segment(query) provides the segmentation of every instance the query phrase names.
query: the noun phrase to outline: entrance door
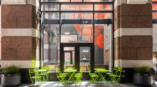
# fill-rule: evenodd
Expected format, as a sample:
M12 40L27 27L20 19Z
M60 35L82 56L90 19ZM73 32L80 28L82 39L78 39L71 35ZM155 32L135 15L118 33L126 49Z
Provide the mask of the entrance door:
M61 52L60 65L61 70L63 73L65 69L70 68L76 68L79 73L81 69L84 68L84 72L87 72L88 71L87 67L89 67L91 72L95 71L94 70L94 49L93 44L85 43L81 44L83 43L62 43L61 46L61 50L60 54Z

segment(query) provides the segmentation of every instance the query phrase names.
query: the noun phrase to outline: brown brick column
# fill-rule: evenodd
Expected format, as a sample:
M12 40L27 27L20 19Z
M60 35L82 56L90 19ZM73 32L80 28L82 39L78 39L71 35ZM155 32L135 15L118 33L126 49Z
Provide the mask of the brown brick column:
M36 6L30 5L26 4L28 5L2 5L2 60L1 64L2 68L7 66L8 65L16 65L20 67L21 68L30 68L39 67L39 32L36 28Z
M150 3L142 4L127 4L125 0L121 1L122 0L117 0L117 3L115 7L115 16L114 14L115 22L114 20L115 25L115 29L114 31L115 35L114 39L115 43L114 42L114 47L115 55L114 53L115 62L115 66L125 68L132 68L135 66L140 66L147 65L152 67L152 27L152 6Z

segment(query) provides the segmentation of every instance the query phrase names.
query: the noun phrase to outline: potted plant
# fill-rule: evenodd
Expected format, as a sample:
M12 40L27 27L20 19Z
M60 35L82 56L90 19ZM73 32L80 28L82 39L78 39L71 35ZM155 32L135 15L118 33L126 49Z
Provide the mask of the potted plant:
M145 86L149 86L153 84L153 77L150 73L150 69L152 69L148 66L143 66L141 67L134 67L134 70L135 72L133 76L133 80L135 85Z
M16 86L20 85L21 81L21 74L19 72L19 67L18 67L14 65L10 65L12 66L8 66L3 69L4 72L1 76L1 84L3 87L7 86L8 87L8 86L13 87L18 87Z

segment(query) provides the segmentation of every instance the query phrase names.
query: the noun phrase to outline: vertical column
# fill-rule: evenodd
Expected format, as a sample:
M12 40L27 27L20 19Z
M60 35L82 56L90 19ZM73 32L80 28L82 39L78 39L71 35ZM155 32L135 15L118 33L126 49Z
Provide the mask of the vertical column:
M138 0L132 0L134 1L128 0L130 1L124 0L116 0L115 3L115 10L114 8L115 13L114 17L115 19L114 24L115 22L115 28L114 32L115 34L114 41L115 41L114 45L115 57L114 55L115 60L114 62L116 67L122 67L124 72L127 74L121 76L124 77L125 77L125 82L132 82L133 80L133 67L136 66L142 66L147 65L151 67L152 67L153 63L152 62L152 7L151 3L145 3L143 5L143 1L142 0L140 5L140 2ZM132 4L137 2L135 1L138 1L138 4ZM148 0L147 0L147 2L150 1ZM128 3L131 2L131 4Z
M2 0L2 21L2 30L1 28L2 34L2 60L1 64L2 68L3 68L9 65L16 65L20 67L21 68L35 68L39 67L39 29L37 28L36 19L36 8L35 3L36 5L36 0Z

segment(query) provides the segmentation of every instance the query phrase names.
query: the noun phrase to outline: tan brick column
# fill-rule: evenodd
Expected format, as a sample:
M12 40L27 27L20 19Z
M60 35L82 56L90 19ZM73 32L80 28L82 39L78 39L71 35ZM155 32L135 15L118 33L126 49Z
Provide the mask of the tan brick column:
M153 66L152 59L152 42L153 44L152 37L152 7L151 3L147 3L150 1L148 0L144 0L146 3L141 2L141 4L138 0L134 0L129 2L126 0L117 0L115 2L115 4L114 13L115 11L114 20L115 25L114 30L114 56L115 60L114 61L114 65L118 67L122 67L123 68L123 72L122 77L124 77L123 82L132 82L133 80L133 67L136 66L142 66L147 65L152 67ZM132 3L137 3L135 2L137 1L138 4L134 4Z
M144 4L127 4L126 1L122 0L118 0L117 3L121 3L115 7L115 17L114 15L115 21L114 20L115 26L115 32L114 30L115 36L114 38L115 42L115 62L115 66L122 67L131 68L129 67L138 66L147 65L152 66L152 7L150 3Z
M2 0L2 21L1 20L2 24L2 59L1 64L2 68L7 66L10 65L16 65L20 67L21 68L32 68L39 67L39 40L40 36L39 35L39 31L36 26L36 6L32 4L35 3L36 0L27 0L24 3L25 0L19 0L19 3L18 0Z

